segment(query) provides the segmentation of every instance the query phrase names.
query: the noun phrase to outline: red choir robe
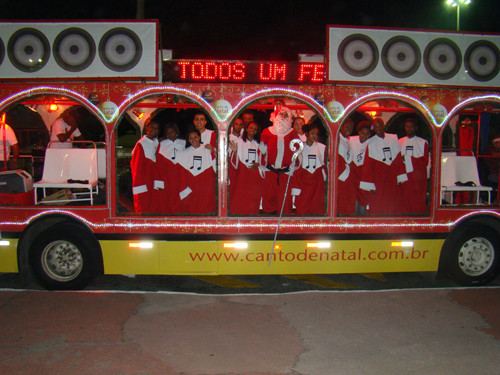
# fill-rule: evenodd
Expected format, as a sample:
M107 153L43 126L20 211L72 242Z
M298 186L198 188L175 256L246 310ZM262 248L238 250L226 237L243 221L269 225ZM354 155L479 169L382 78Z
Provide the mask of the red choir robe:
M350 178L352 178L352 184L354 188L356 196L356 200L359 206L366 207L368 203L369 195L370 193L365 190L359 188L361 179L363 166L365 158L366 152L367 147L370 142L371 138L362 143L360 141L359 136L351 136L348 141L352 154L352 163L350 164L351 168L350 174Z
M385 133L385 137L381 139L378 135L373 136L370 143L367 148L367 154L364 163L360 188L367 191L375 191L375 193L370 195L367 213L371 215L398 215L402 214L401 199L401 189L399 184L404 182L408 179L405 172L405 168L401 154L397 135Z
M260 206L264 184L264 172L260 166L254 169L248 168L256 162L260 164L261 154L259 148L259 143L254 140L253 141L245 140L238 138L235 142L237 145L237 152L232 152L230 156L230 168L229 211L231 214L248 215L258 215Z
M337 189L338 187L337 198L337 212L341 215L355 215L355 203L356 199L355 188L353 184L353 179L351 171L352 157L352 153L347 139L341 134L339 136L339 145L337 162L338 180Z
M131 166L132 178L132 188L133 192L134 206L136 213L158 213L158 190L155 189L161 188L161 181L156 179L156 156L158 145L158 139L151 140L147 136L143 136L136 144L132 152Z
M232 184L233 186L235 185L231 183L234 179L234 175L236 171L235 167L232 166L230 161L228 171L228 186L229 196L231 196ZM235 143L236 143L238 139L241 139L235 135L231 133L229 135L229 141ZM230 154L230 158L231 160L232 151L229 147Z
M413 213L420 214L429 212L426 202L427 192L427 168L429 164L429 148L428 143L425 139L415 136L411 138L404 137L399 140L399 143L405 166L408 181L401 185L404 208L404 213Z
M315 141L311 146L304 144L304 149L299 157L301 161L300 167L294 173L292 187L293 185L292 194L295 198L296 213L298 216L313 215L325 215L325 209L326 176L325 165L326 146Z
M158 180L162 181L162 189L159 193L159 203L158 201L159 212L171 215L176 214L180 212L180 200L179 193L180 189L179 185L182 171L182 167L178 164L178 153L185 149L185 141L180 139L173 141L166 139L160 143L157 156L157 162Z
M212 145L212 146L215 150L217 146L216 133L213 131L208 129L204 129L206 130L202 133L201 134L201 141L202 145L206 145L208 144Z
M190 214L211 214L216 212L216 192L215 187L216 171L215 155L209 150L202 145L196 149L191 146L177 154L179 159L178 161L182 168L179 195L181 201L180 206L180 212Z
M270 166L276 170L290 168L293 153L290 149L290 142L294 139L299 139L298 135L294 129L290 128L290 130L285 136L281 136L271 133L270 128L267 128L262 131L261 140L262 150L264 150L266 162L266 166ZM267 168L265 175L265 181L262 204L264 213L280 213L290 172L284 172L276 173ZM290 189L287 194L283 212L286 216L292 214L292 199Z

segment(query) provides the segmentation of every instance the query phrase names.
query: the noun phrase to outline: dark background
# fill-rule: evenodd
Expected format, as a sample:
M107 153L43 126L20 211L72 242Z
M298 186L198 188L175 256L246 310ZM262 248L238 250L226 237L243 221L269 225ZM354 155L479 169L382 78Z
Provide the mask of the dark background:
M456 8L447 7L444 0L332 0L328 1L312 0L307 1L289 0L284 1L240 0L231 1L223 0L144 0L144 19L159 19L162 32L162 48L172 49L176 58L272 60L295 61L298 53L323 54L326 46L326 25L350 25L441 30L453 31L456 27ZM1 17L5 20L52 20L135 19L137 12L137 0L84 0L80 1L48 0L0 0ZM500 0L472 0L471 4L461 9L460 30L475 32L500 32Z

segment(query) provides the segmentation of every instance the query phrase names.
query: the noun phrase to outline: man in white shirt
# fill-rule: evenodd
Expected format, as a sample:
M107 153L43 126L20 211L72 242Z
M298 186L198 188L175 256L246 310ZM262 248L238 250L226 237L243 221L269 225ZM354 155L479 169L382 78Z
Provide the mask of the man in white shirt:
M229 139L230 141L235 143L241 136L243 132L243 127L244 123L242 119L239 117L234 120L230 130Z
M4 170L7 169L7 164L9 161L11 150L13 157L10 162L11 169L17 168L17 163L19 155L19 149L17 137L12 129L9 125L5 123L5 114L0 120L0 169Z
M50 148L56 148L65 149L73 147L72 143L67 141L79 140L83 140L83 137L78 128L77 120L75 117L76 111L66 110L60 117L56 119L52 126L51 130L50 141Z
M207 120L205 114L201 113L202 112L197 112L194 117L193 122L196 129L200 132L201 138L201 142L205 148L207 145L211 145L213 149L216 149L216 134L213 130L206 129Z

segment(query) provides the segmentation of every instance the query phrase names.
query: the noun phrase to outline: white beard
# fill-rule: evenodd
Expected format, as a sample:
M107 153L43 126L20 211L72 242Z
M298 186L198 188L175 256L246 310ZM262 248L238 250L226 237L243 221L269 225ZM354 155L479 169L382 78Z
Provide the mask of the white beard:
M271 133L280 137L284 137L292 131L292 125L291 112L286 107L286 111L288 112L288 118L283 118L280 113L273 119L273 126L270 127L270 131Z

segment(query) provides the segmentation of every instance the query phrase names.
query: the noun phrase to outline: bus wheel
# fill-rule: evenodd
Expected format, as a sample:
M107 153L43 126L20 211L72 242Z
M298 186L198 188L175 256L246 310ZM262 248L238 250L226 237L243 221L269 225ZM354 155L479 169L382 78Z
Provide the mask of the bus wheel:
M45 288L53 290L76 290L84 287L89 283L92 278L90 259L90 250L92 246L91 234L77 224L67 224L57 225L56 228L51 228L41 233L34 242L33 250L31 253L31 264L35 274L40 282Z
M497 233L489 228L483 228L477 225L471 225L470 227L461 232L454 234L448 247L445 254L445 266L448 274L454 281L464 286L483 285L487 284L493 280L497 275L500 262L500 247Z

